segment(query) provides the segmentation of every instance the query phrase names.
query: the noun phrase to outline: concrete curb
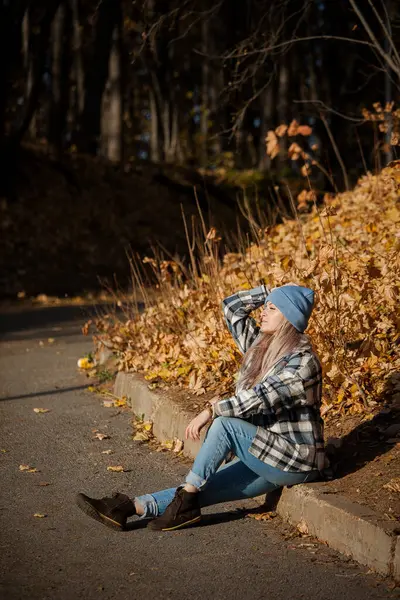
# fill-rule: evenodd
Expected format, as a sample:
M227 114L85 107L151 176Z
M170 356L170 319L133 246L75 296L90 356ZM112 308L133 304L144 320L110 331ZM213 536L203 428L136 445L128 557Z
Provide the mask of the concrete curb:
M386 576L390 576L400 582L400 527L394 523L384 521L374 512L343 497L332 494L325 488L323 482L284 488L276 509L280 516L294 525L301 523L307 527L309 533L340 552ZM115 396L126 396L130 407L135 414L143 415L145 420L153 421L153 433L161 441L177 438L183 440L187 424L194 415L188 411L184 411L164 391L162 397L148 388L148 384L139 375L120 372L117 376L114 388ZM194 459L204 438L204 431L199 442L185 441L184 454ZM261 505L265 500L263 496L256 499Z

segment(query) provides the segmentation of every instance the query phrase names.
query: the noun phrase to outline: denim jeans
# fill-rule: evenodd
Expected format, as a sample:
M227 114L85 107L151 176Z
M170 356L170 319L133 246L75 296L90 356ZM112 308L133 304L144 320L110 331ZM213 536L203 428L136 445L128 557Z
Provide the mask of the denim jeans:
M284 471L269 465L250 454L249 449L256 434L257 427L242 419L230 417L217 417L208 431L203 444L193 464L192 468L186 477L185 482L193 485L199 489L200 506L203 507L229 501L246 499L262 495L284 486L314 481L319 477L319 471L295 472ZM177 487L175 487L140 496L134 499L144 507L144 514L142 518L153 518L163 513L174 497ZM231 450L237 458L227 464L220 466Z

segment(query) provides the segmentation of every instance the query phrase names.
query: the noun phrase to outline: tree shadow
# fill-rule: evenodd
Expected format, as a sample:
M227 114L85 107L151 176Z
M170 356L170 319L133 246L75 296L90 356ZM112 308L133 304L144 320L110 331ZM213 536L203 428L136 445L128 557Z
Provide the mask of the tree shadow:
M50 333L54 338L74 335L73 327L76 327L84 321L101 315L111 310L116 314L122 314L122 310L114 305L105 303L91 304L36 307L30 306L26 308L17 306L13 309L9 310L5 310L0 313L0 339L3 341L26 340L42 339L44 336L48 337ZM51 326L54 326L55 331L50 331Z
M33 392L25 394L18 394L14 396L0 397L0 402L12 400L20 400L25 398L42 397L42 396L55 395L67 392L82 390L84 390L88 388L90 384L88 384L70 387L64 388L56 388L52 390L42 391Z

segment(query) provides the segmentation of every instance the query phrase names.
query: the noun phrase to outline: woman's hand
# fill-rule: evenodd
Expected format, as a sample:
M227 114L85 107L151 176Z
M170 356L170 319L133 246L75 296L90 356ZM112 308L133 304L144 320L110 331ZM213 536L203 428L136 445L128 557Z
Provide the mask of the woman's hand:
M190 439L195 441L200 439L200 432L203 427L210 421L212 417L209 409L205 409L190 422L186 429L185 434L185 439Z

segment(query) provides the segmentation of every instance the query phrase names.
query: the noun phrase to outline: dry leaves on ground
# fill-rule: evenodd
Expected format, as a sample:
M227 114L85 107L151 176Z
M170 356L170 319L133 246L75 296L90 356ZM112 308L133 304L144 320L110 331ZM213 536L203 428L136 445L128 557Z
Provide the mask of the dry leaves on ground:
M101 441L105 440L110 439L110 436L107 434L102 433L98 432L99 433L96 433L93 439L97 439Z
M22 464L20 465L19 466L19 470L23 472L34 473L40 472L39 470L34 467L27 465Z
M42 408L35 408L32 410L36 413L40 414L50 412L50 409Z
M399 492L400 494L400 478L394 478L396 479L391 479L387 484L383 485L383 488L387 489L394 492Z
M302 519L297 525L296 528L299 533L303 535L308 535L309 531L307 523Z
M221 262L211 253L205 255L198 274L191 281L180 276L180 265L173 261L146 260L159 275L160 295L138 315L124 322L109 316L96 320L98 342L115 352L119 359L119 370L143 373L149 384L172 385L186 388L195 395L213 392L223 396L234 392L233 375L240 365L240 355L224 323L220 300L239 290L255 286L263 279L271 288L292 281L314 288L317 302L307 331L321 360L324 374L323 407L325 415L370 413L389 397L400 399L400 325L398 311L398 299L400 295L400 210L398 200L400 196L400 170L386 167L379 176L368 174L361 178L353 191L327 197L322 211L315 207L308 213L258 232L258 243L252 243L244 253L226 253Z
M122 465L118 465L116 466L109 466L107 467L107 471L116 472L124 472L125 470L125 469Z
M250 513L246 514L246 518L247 517L254 519L258 521L267 521L272 520L277 517L277 513L273 511L271 512L266 512L260 513L254 512L256 513Z
M77 364L78 368L85 370L93 369L95 365L95 364L90 358L86 357L83 357L78 359Z
M153 428L153 423L150 421L145 422L139 419L136 419L133 424L135 432L132 438L135 441L148 441L154 437L152 430Z

